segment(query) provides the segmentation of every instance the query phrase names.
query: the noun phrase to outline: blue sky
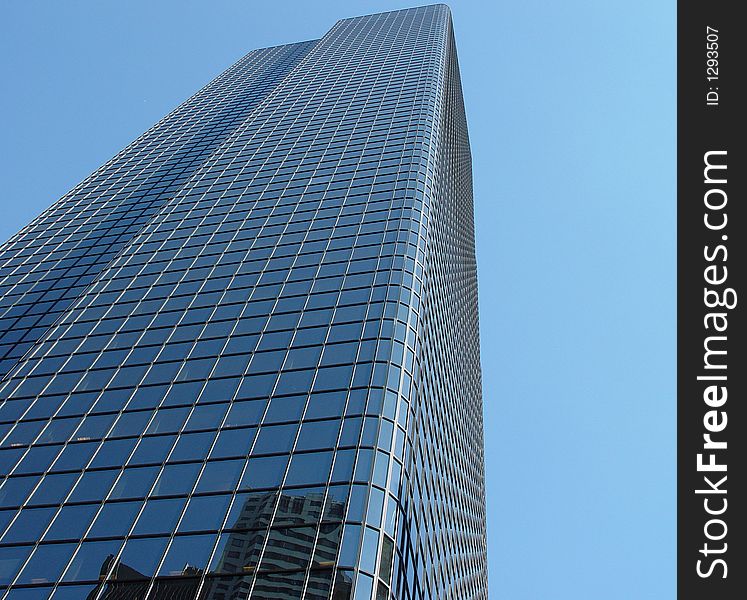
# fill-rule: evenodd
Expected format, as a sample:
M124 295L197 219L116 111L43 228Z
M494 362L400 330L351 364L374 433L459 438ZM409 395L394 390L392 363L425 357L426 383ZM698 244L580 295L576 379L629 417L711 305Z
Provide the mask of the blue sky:
M670 599L675 591L675 2L634 0L542 2L536 0L481 2L455 0L452 4L473 150L484 384L491 599L525 600ZM0 176L2 183L0 241L9 236L193 92L250 49L320 37L339 18L410 6L411 2L365 1L270 2L169 0L32 2L9 0L0 4L0 59L5 91L0 97L3 131L0 141Z

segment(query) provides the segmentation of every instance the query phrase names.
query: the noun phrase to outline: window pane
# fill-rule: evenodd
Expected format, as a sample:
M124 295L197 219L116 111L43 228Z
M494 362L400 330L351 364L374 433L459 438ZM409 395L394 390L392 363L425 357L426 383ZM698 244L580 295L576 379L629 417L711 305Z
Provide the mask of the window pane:
M85 443L68 444L59 456L52 467L51 471L81 470L85 467L92 456L99 446L99 442L89 442Z
M19 505L24 502L38 480L38 477L29 476L25 477L15 477L7 479L0 488L0 506L8 507Z
M223 491L230 491L234 489L238 480L245 463L243 459L238 460L228 460L208 462L205 466L195 489L196 493Z
M167 465L163 470L156 483L152 492L153 495L171 495L186 494L190 492L198 475L201 465L197 463L184 464Z
M54 544L52 545L42 545L38 547L22 571L17 583L27 584L32 583L42 583L49 582L53 583L59 580L60 575L67 564L78 544Z
M164 576L194 575L204 570L215 540L215 534L180 536L175 537L159 570L159 575Z
M247 572L256 569L265 540L266 534L265 530L239 532L221 535L209 568L210 573L219 574L226 574Z
M272 528L270 532L260 568L262 570L285 570L306 569L310 561L316 533L316 527L297 527L293 528Z
M148 493L160 470L160 467L146 467L142 468L133 468L125 469L112 491L110 497L112 499L120 499L139 498L144 497Z
M173 462L187 460L203 460L206 456L215 437L215 432L202 432L198 433L188 433L180 435L175 446L169 457L169 461Z
M142 504L141 502L119 502L115 503L105 503L88 534L89 537L98 537L121 536L125 535L129 530Z
M241 428L221 431L211 452L211 458L215 458L241 456L246 456L252 444L256 432L256 428Z
M279 456L252 458L248 461L248 464L240 483L240 488L269 488L278 486L282 479L289 458L287 455Z
M63 578L63 581L95 581L106 575L111 566L112 557L115 556L122 544L121 540L114 541L90 542L83 543L70 565Z
M133 580L145 578L149 578L153 575L168 542L168 537L133 539L128 540L113 574L113 578L119 580Z
M332 452L316 452L305 454L298 454L293 456L286 481L286 485L306 485L324 483L328 480L332 459Z
M2 538L2 543L34 542L38 540L56 512L56 508L41 508L37 509L25 509L21 511L14 522Z
M70 501L79 502L99 500L107 495L120 471L118 470L110 470L106 471L91 471L85 472L70 496Z
M237 494L234 499L225 524L225 529L251 529L269 526L270 520L272 517L278 494L274 491L269 491L265 492L260 492Z
M306 450L330 448L335 447L340 426L340 420L328 421L309 422L303 423L296 447L296 450Z
M166 458L176 439L174 435L160 436L142 438L129 461L128 464L145 464L162 463Z
M125 463L137 441L136 439L125 439L123 440L113 440L104 442L100 449L91 462L91 468L111 467L120 466Z
M241 402L234 402L231 406L226 420L224 426L236 427L254 425L259 423L266 406L266 401L243 401Z
M33 546L21 546L17 547L0 547L0 585L6 585L10 583L20 567L32 550Z
M185 513L179 525L179 531L187 532L190 531L216 530L220 528L231 500L231 494L224 494L226 495L192 497Z
M83 534L90 524L93 517L100 505L96 504L89 504L87 505L79 505L63 506L45 536L45 540L80 539Z
M186 501L183 497L176 499L171 499L151 500L147 502L141 514L133 531L134 534L149 534L168 533L172 532L180 516Z
M186 431L206 429L214 429L218 427L223 419L228 408L228 404L213 404L204 406L197 406L190 416L185 427Z
M257 454L289 452L293 445L298 426L294 424L289 425L267 426L261 427L255 444L252 453Z
M59 504L66 497L73 485L79 477L79 473L69 473L65 474L50 474L45 476L38 487L34 492L29 501L30 504Z

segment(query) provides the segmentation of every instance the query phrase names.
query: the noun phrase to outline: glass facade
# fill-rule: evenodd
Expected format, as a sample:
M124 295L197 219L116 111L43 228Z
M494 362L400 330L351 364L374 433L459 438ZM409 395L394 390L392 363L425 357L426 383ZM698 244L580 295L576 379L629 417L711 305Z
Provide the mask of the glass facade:
M0 248L0 598L68 600L413 599L487 598L481 392L470 152L449 8L437 5L339 21L321 40L253 51L130 145Z

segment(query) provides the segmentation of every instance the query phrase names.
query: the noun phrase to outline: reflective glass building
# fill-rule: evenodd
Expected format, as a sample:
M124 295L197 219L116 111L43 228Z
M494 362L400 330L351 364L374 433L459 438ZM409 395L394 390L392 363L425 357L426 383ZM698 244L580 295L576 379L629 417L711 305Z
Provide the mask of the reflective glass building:
M0 598L7 600L235 600L246 599L422 600L487 598L487 583L481 387L470 153L451 18L447 6L438 5L341 20L320 40L252 51L100 168L0 248Z

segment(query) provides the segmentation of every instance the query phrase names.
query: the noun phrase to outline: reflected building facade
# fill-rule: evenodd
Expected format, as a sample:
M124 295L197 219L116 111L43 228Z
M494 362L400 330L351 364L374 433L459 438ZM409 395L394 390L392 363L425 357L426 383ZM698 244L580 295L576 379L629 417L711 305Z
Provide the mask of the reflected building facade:
M321 39L251 52L100 168L0 248L0 597L4 600L242 600L247 599L378 600L487 598L481 386L470 152L451 17L447 6L436 5L341 20Z

